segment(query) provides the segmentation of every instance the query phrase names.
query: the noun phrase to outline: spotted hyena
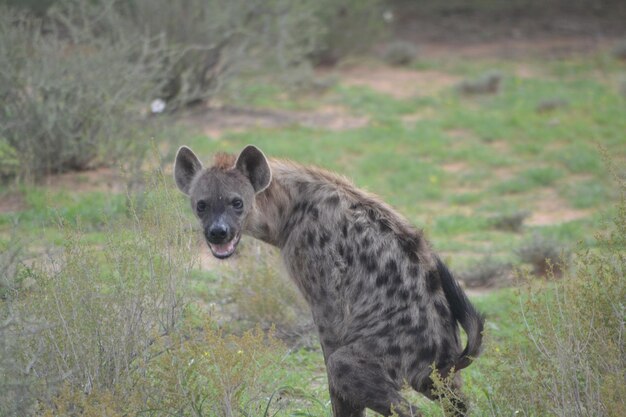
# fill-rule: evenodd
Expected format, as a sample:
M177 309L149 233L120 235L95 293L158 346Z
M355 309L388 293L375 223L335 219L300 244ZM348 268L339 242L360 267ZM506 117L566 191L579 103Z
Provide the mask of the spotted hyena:
M232 256L243 233L279 247L289 273L310 306L321 344L326 366L334 417L364 416L365 407L387 416L395 409L401 417L417 413L398 392L405 384L433 399L431 375L433 367L445 375L466 367L479 354L482 338L483 320L445 266L433 252L421 231L416 229L392 208L373 195L359 189L343 177L317 168L303 166L285 160L269 159L256 147L248 146L236 157L219 153L211 167L205 168L189 148L181 146L176 157L174 172L176 184L191 200L191 206L201 223L205 239L214 256L221 259ZM467 345L463 349L459 337L458 323L467 332ZM466 405L457 399L458 414L463 414ZM458 374L454 385L458 388Z

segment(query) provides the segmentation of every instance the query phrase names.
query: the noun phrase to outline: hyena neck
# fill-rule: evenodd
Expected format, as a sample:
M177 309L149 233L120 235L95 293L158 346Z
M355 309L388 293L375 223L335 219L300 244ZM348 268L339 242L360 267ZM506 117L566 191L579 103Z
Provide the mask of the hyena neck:
M246 234L279 248L283 246L288 233L285 229L284 225L294 201L297 197L289 185L289 181L287 181L288 173L277 167L274 161L270 161L272 168L272 181L269 187L257 195L255 202L256 206L252 212L246 226Z
M245 233L281 249L287 240L294 226L292 211L298 204L312 199L311 191L321 184L332 182L332 178L326 178L325 175L334 175L318 169L299 165L290 161L271 159L269 163L272 171L272 180L270 186L256 196L256 206L251 215L246 227Z

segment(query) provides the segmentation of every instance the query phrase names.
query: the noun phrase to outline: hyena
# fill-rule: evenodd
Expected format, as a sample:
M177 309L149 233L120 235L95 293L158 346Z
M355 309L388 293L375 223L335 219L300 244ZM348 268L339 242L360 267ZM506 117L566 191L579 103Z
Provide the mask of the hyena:
M467 367L480 352L484 319L475 309L443 263L433 252L422 233L389 206L373 195L359 189L345 178L318 168L302 166L285 160L269 159L255 146L249 145L237 157L218 153L211 167L205 168L189 148L181 147L176 156L174 175L178 188L190 198L192 208L202 225L203 234L213 255L221 260L234 254L242 233L279 247L288 272L310 306L319 337L327 370L332 409L335 417L362 417L366 407L388 417L394 410L401 416L411 416L418 413L398 392L406 384L430 398L436 397L430 375L434 368L444 376ZM465 408L462 397L454 395L457 413L463 416ZM459 336L458 323L467 333L467 344L463 349ZM450 375L456 390L460 385L458 374Z

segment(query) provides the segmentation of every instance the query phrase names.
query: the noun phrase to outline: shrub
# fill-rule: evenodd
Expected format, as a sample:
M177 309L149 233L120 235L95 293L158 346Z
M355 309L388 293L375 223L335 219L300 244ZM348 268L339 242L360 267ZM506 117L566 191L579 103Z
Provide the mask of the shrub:
M272 73L279 72L283 81L295 69L301 69L322 34L323 24L316 15L323 7L316 2L292 2L288 0L267 1L259 0L185 0L174 2L167 0L130 0L124 14L138 27L143 29L151 36L163 35L163 40L170 53L163 57L162 88L158 91L159 99L165 100L168 110L175 110L181 107L207 101L214 97L237 73L271 69Z
M19 162L16 174L25 177L38 178L48 173L85 169L96 163L110 160L138 145L125 137L131 128L132 100L150 88L154 71L149 58L151 51L140 39L127 38L121 34L125 25L114 12L97 14L97 9L64 1L63 7L52 7L44 18L38 18L3 7L0 11L0 97L4 103L0 113L0 143L6 143L2 147L0 165L5 165L7 148Z
M626 60L626 39L623 39L617 43L613 48L612 51L612 55L617 59L622 60Z
M512 265L508 263L502 262L494 259L490 256L487 256L475 264L470 266L463 270L459 271L458 276L468 287L486 287L501 286L510 281L512 270Z
M522 230L524 221L530 216L530 212L526 211L516 211L516 212L500 214L492 217L490 221L492 227L498 230L507 231L518 233Z
M539 113L545 113L553 111L559 109L567 107L569 104L568 100L556 97L554 98L549 98L539 101L535 107L535 111Z
M374 41L382 35L383 29L382 4L381 0L321 0L314 3L316 20L321 31L321 37L310 55L313 63L320 65L333 65L350 54L355 54L365 51L370 48Z
M626 351L624 340L626 329L626 281L623 276L626 269L626 211L625 186L622 182L622 197L614 223L596 237L599 248L592 250L582 247L576 252L575 267L560 280L549 283L535 283L526 290L521 305L521 315L524 325L524 339L511 342L498 359L498 369L491 372L492 388L485 408L491 410L491 415L548 416L622 416L626 411L626 385L622 383L626 370Z
M469 95L490 94L496 94L500 90L503 77L502 73L498 71L488 71L476 78L462 81L456 88L463 94Z
M21 251L21 244L15 236L7 240L0 241L0 375L3 375L0 379L0 416L11 416L29 412L32 405L30 394L31 387L38 382L35 377L26 373L24 365L18 359L21 352L20 331L25 331L36 335L42 329L38 323L26 321L13 309L13 302L18 298L21 291L22 283L26 276L25 271L20 262L23 255Z
M252 325L260 324L265 329L275 326L278 336L291 342L300 342L301 336L307 336L313 328L308 307L293 283L285 275L280 273L280 263L278 253L267 246L254 243L252 248L247 248L236 268L229 275L226 280L233 283L230 295L234 301L240 318Z
M229 417L239 415L251 415L268 406L268 399L278 387L276 377L277 366L284 351L279 341L272 336L258 329L246 331L240 336L225 334L208 321L200 331L191 329L183 334L176 335L160 357L150 364L145 375L138 375L138 385L146 397L145 404L146 409L156 411L158 415L188 415Z
M5 300L15 298L20 288L23 277L21 273L20 262L22 255L22 247L17 237L13 236L6 241L0 239L0 300Z
M570 256L569 250L556 240L535 233L518 248L516 252L522 262L532 264L535 274L542 276L560 275L564 267L566 267Z
M387 45L384 54L384 59L388 64L396 66L406 66L412 63L417 57L418 53L417 49L413 43L406 41L395 41Z
M15 343L20 346L19 354L13 357L26 372L22 379L35 378L38 382L29 386L30 400L48 404L60 382L69 385L71 392L96 393L112 392L130 375L136 364L150 354L149 348L159 336L172 332L179 322L184 306L182 288L193 264L191 245L180 206L161 175L157 175L144 200L143 211L130 207L131 216L120 224L110 224L106 241L102 246L90 246L78 231L65 227L66 243L61 253L52 256L49 261L32 268L32 276L37 283L28 295L11 303L10 308L23 322L18 322L14 332ZM32 333L27 323L38 323L38 332Z

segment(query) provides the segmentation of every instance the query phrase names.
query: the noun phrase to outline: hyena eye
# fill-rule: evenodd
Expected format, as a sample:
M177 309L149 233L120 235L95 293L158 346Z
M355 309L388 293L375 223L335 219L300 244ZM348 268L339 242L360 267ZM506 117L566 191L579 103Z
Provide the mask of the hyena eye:
M196 208L198 212L203 212L206 208L206 202L201 200L197 202Z
M243 202L241 199L237 198L236 198L232 201L232 205L235 209L239 210L243 208Z

